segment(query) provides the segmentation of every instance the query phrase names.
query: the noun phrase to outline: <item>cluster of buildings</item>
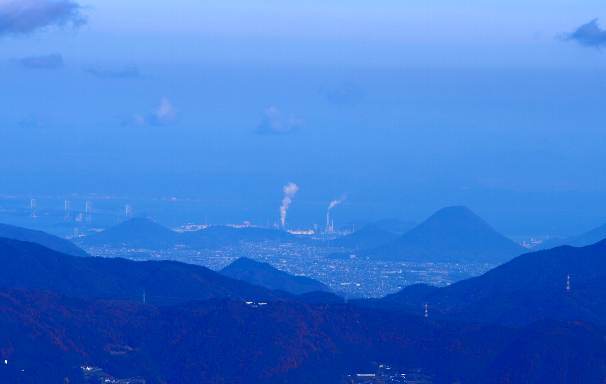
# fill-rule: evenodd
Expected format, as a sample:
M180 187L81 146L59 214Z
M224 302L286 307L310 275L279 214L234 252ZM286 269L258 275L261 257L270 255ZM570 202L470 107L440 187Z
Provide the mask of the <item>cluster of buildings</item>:
M336 292L347 298L372 297L381 297L398 291L408 285L422 283L438 286L444 286L459 280L479 275L490 269L493 265L481 264L402 262L383 262L360 257L343 259L332 257L333 253L343 252L341 248L333 248L322 242L295 242L289 243L271 242L251 243L239 243L215 249L180 249L154 250L100 247L90 247L86 249L91 255L105 257L124 257L135 260L172 260L205 266L214 270L220 270L236 259L244 255L255 260L266 262L281 270L296 275L308 276L324 283Z
M84 383L97 384L146 384L146 380L139 378L116 378L111 375L107 373L102 369L98 367L90 366L82 366L81 369L84 379Z
M370 373L356 373L347 375L345 382L347 384L432 384L433 382L432 377L424 373L420 370L398 370L386 364L378 364L378 365L375 371Z

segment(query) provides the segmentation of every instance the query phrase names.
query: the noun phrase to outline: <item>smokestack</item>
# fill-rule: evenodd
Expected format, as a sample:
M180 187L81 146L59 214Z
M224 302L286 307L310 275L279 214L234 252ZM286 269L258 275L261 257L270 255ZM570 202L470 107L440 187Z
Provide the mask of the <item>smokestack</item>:
M332 200L329 204L327 209L326 218L326 233L330 233L334 232L334 226L331 220L331 213L332 209L333 209L344 202L347 198L346 196L343 196L338 199L334 200Z
M86 200L85 203L85 219L87 222L91 222L92 220L92 204L90 201Z
M33 218L37 218L37 214L36 209L37 211L37 200L33 198L30 201L31 217Z
M282 228L285 228L286 224L286 219L288 210L296 194L299 190L298 184L291 182L283 187L283 191L284 197L283 195L282 203L280 209L280 219Z
M64 220L67 221L70 219L71 215L71 204L70 200L65 200L64 203Z

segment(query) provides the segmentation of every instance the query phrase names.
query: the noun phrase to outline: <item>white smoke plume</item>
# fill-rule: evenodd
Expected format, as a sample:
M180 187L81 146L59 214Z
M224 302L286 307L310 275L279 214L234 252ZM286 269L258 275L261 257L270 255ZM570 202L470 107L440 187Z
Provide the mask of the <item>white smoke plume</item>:
M286 219L288 210L296 194L299 190L299 186L296 184L291 182L283 187L283 191L284 195L280 209L280 218L282 227L284 228L286 224Z
M343 196L338 199L334 200L332 200L329 204L328 209L329 213L332 209L341 204L347 199L347 196Z
M344 202L347 198L347 196L343 196L338 199L334 200L332 200L329 204L327 209L326 218L326 231L328 232L332 232L331 213L332 209L333 209Z

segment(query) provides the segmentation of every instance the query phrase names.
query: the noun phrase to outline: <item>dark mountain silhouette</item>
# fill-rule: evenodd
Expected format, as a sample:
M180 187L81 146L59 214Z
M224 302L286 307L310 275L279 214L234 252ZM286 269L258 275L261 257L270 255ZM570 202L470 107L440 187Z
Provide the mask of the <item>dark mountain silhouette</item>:
M399 367L419 369L433 377L435 383L571 382L600 383L606 378L606 332L590 323L603 324L603 320L606 242L583 248L564 247L519 257L481 277L445 288L416 286L379 302L384 308L347 304L317 296L327 294L314 292L298 297L271 291L219 275L207 269L174 262L136 262L119 259L82 258L61 254L36 244L0 238L0 358L9 362L0 366L0 382L63 382L67 376L70 383L82 382L81 365L95 365L117 377L144 377L148 383L176 382L181 383L219 382L242 383L342 383L344 373L366 371L373 362L385 362ZM420 315L424 302L430 302L430 319L404 312L411 307ZM571 291L564 290L563 270L573 275ZM147 304L142 304L141 291L146 290ZM513 324L521 328L512 328L490 323Z
M155 222L149 219L143 218L134 218L121 223L115 226L98 233L88 236L83 239L83 244L87 246L101 246L124 247L153 249L158 248L167 248L172 247L177 243L178 233Z
M295 241L299 238L286 232L277 230L252 227L239 228L224 226L212 226L202 230L187 232L177 232L145 218L136 218L124 222L101 232L88 236L82 240L83 245L90 246L125 247L151 249L163 249L172 248L179 245L194 248L213 248L237 244L243 242L284 241Z
M602 240L606 239L606 224L605 224L573 238L568 245L579 247L590 245L598 242Z
M296 300L300 302L316 304L338 304L346 302L344 298L334 293L327 291L311 291L313 292L304 293L296 296Z
M568 242L568 238L560 237L552 237L545 240L535 248L532 249L535 250L544 250L553 248L558 247L563 245L567 245L566 243Z
M318 291L331 291L328 287L322 283L314 279L302 276L295 276L277 269L267 263L258 262L247 258L239 258L221 271L221 274L239 280L245 281L251 284L260 286L275 290L279 290L298 295Z
M378 247L389 243L397 239L398 235L392 232L390 232L374 225L369 225L349 235L344 236L331 241L329 245L336 247L341 247L353 250L364 250Z
M459 282L445 288L434 288L423 286L412 286L378 301L380 305L420 313L424 304L428 304L432 313L437 317L455 320L513 325L523 325L542 320L582 320L606 326L606 253L606 240L590 246L579 248L567 246L522 255L507 263L494 269L479 277ZM567 289L568 276L570 276L570 290Z
M391 243L366 252L367 256L379 259L396 260L441 262L483 262L498 263L506 261L524 252L523 248L497 232L483 220L466 207L450 207L439 210L424 222Z
M148 303L163 304L214 298L228 298L248 300L262 300L275 299L286 295L223 276L204 267L168 261L152 261L138 262L117 258L75 257L62 254L36 244L0 238L0 288L18 288L51 291L73 297L92 298L106 298L142 301L144 292Z
M360 308L345 304L316 305L290 301L270 302L262 306L248 305L240 301L213 300L170 307L158 307L123 301L88 301L33 291L3 290L0 294L0 357L9 363L0 365L0 381L14 383L65 382L66 376L71 384L82 382L81 366L97 366L117 377L142 377L149 383L340 383L346 373L365 372L376 362L385 362L403 369L421 370L432 377L435 383L572 383L602 383L606 375L606 345L604 332L586 323L543 323L520 329L445 323L399 313Z
M178 233L155 222L146 218L133 218L101 232L85 237L82 241L85 246L103 246L122 247L145 248L149 249L173 247L178 241Z
M541 249L546 249L553 248L558 246L567 245L578 247L581 247L593 244L605 239L606 239L606 224L576 236L574 236L567 238L558 238L550 239L541 244Z
M4 224L0 224L0 237L22 241L31 242L39 244L56 251L74 256L89 256L86 252L78 247L70 241L49 234L41 231L28 229L20 227Z
M501 351L489 368L485 379L487 383L599 383L604 382L606 375L606 355L604 333L603 329L587 323L577 321L564 323L552 322L539 322L519 331L506 348Z

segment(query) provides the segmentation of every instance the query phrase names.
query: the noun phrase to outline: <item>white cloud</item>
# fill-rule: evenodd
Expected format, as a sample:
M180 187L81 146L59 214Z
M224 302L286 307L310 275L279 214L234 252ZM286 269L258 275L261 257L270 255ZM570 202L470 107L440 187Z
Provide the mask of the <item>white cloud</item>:
M132 117L131 122L132 124L140 126L163 126L168 125L172 123L176 120L177 116L177 112L171 101L165 97L160 100L160 101L157 107L150 113L146 115L140 114L136 114Z
M165 97L161 99L160 103L156 109L153 115L155 122L160 124L164 124L172 122L176 117L176 111L173 105L169 99Z
M275 135L291 133L302 127L303 123L302 119L299 118L292 115L284 116L278 108L274 106L270 106L265 110L263 119L259 125L257 126L256 133L261 134L273 134Z

